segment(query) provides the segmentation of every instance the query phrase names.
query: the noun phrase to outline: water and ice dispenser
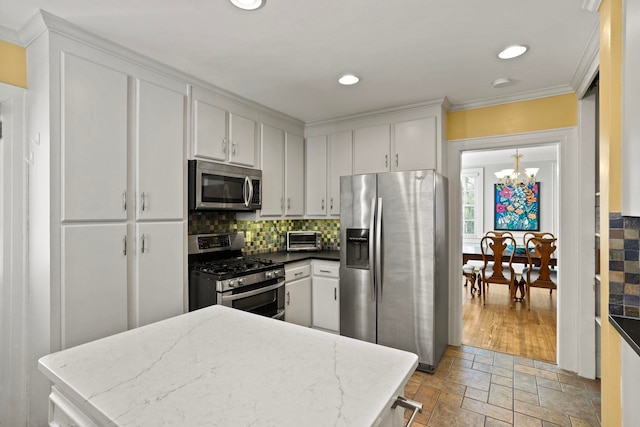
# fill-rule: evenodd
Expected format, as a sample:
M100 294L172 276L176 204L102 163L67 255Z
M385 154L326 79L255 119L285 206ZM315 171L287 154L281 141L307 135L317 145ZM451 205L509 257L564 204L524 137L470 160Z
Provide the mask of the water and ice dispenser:
M370 269L369 256L369 247L370 229L360 229L348 228L346 231L347 242L346 243L346 267L350 268L365 269Z

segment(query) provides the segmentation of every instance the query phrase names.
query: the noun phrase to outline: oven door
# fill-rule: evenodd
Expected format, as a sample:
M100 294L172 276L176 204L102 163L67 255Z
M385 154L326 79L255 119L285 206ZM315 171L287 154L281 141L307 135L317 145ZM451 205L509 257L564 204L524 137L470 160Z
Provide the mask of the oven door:
M218 298L217 303L230 307L276 319L283 319L285 310L284 304L285 296L285 284L284 277L273 281L265 282L244 288L236 289L232 291L218 293Z

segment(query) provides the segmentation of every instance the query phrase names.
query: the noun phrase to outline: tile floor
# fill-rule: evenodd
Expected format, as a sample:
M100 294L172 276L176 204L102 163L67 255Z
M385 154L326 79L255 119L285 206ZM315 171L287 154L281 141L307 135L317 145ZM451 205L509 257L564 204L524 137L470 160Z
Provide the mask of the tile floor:
M600 426L600 381L587 379L560 369L556 365L492 351L466 346L457 347L449 346L434 374L415 372L405 388L405 397L423 402L423 413L419 414L414 422L413 427L473 427L477 426L488 427L510 426L523 427L554 427L558 426L575 427Z

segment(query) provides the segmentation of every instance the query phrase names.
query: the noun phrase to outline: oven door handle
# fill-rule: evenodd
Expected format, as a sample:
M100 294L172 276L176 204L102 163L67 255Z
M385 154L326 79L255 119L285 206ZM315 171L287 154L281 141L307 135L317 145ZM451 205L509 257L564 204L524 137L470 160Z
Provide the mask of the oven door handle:
M276 315L275 315L270 318L275 319L279 319L283 318L285 314L285 310L279 310Z
M222 301L225 302L232 301L253 296L269 291L274 290L283 286L285 283L284 279L276 284L261 288L251 291L233 295L229 296L222 296Z

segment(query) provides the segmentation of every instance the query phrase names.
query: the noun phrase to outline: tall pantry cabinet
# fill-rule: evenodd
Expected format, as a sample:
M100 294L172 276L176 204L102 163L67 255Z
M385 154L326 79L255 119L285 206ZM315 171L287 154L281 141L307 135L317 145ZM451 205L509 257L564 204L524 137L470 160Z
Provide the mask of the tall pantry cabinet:
M188 86L163 74L93 47L89 42L104 46L107 42L87 36L87 43L45 29L34 36L27 47L29 80L27 128L29 172L29 291L28 314L30 404L35 420L46 420L46 406L49 384L37 371L37 358L49 353L183 313L187 275L185 249L186 229L186 122ZM53 17L43 14L44 24Z

